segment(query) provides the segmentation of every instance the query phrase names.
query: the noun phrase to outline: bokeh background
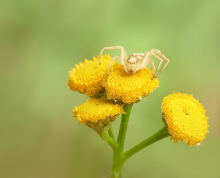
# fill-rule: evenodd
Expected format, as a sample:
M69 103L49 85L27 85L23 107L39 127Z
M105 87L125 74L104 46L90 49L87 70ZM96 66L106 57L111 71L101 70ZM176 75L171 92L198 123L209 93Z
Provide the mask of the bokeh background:
M71 111L74 106L81 104L88 98L84 95L71 91L67 86L69 70L79 62L97 55L104 46L123 45L128 53L149 51L152 47L159 49L172 61L159 78L161 87L133 107L127 135L126 150L162 127L160 107L163 97L175 91L193 94L206 108L210 126L210 132L200 147L189 147L184 143L174 144L167 138L150 146L129 159L124 165L122 174L124 178L142 178L146 177L155 178L220 178L220 172L220 89L220 54L220 4L219 0L209 1L204 0L196 1L185 0L149 1L131 1L123 0L102 1L38 0L1 0L0 5L0 146L0 178L109 178L112 162L112 151L108 145L100 139L98 135L86 126L78 124ZM114 124L117 130L120 118ZM119 53L111 51L111 56Z

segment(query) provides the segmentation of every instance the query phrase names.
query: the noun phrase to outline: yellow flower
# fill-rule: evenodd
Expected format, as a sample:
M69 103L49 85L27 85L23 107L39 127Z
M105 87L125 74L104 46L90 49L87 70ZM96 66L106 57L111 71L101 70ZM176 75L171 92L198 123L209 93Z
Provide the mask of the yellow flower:
M89 96L93 96L103 91L105 89L102 85L102 81L104 74L108 71L108 67L110 60L111 62L111 57L108 55L103 55L105 56L101 56L101 66L98 61L98 58L95 57L91 60L86 60L82 63L77 64L75 68L71 69L69 73L69 79L68 84L70 88L74 91L78 91Z
M76 117L79 123L82 123L87 125L95 130L96 130L103 126L108 125L109 122L113 122L116 118L117 116L121 114L125 114L123 107L123 105L116 104L115 102L111 101L106 98L103 97L99 99L94 98L90 98L90 100L88 100L83 104L79 106L75 106L73 110L73 116Z
M104 82L103 84L106 90L108 97L109 97L116 100L120 100L123 102L128 104L136 102L146 96L156 88L159 86L159 82L157 78L153 78L152 74L152 70L145 68L147 69L138 70L136 73L132 74L128 74L124 69L122 65L120 64L114 63L116 64L112 65L111 70L109 76L106 77Z
M179 93L173 93L164 98L162 104L162 111L164 120L167 126L169 132L171 136L171 138L174 142L178 142L180 140L184 141L188 144L186 145L192 146L199 145L201 141L202 141L206 138L205 137L208 132L208 128L209 126L207 121L208 119L205 115L205 111L203 106L202 105L198 100L194 99L192 95Z

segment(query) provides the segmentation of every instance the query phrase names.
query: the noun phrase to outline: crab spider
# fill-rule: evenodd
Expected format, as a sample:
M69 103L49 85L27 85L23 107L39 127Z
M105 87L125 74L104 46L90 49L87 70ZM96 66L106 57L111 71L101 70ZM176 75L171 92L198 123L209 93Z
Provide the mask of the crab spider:
M100 63L100 56L103 54L104 50L110 50L119 49L121 52L120 57L118 56L113 57L110 63L109 64L109 74L110 72L110 68L115 59L118 59L122 65L123 65L126 72L132 74L138 71L138 70L146 68L146 67L150 62L152 69L153 73L153 77L157 77L159 74L163 72L163 71L169 63L170 61L160 50L156 49L152 49L148 52L144 53L131 53L127 59L125 48L121 46L112 46L110 47L104 47L101 51L99 57L99 65ZM159 64L156 69L154 62L152 61L152 56L159 60ZM164 59L166 62L165 64L161 69L161 65L163 61Z

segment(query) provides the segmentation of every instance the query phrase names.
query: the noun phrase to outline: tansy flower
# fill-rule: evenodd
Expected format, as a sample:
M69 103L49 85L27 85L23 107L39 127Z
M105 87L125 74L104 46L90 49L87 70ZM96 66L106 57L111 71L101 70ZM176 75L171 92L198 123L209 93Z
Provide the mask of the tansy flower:
M209 126L207 121L208 119L205 115L205 111L202 105L203 104L200 104L198 100L194 99L192 95L179 93L173 93L164 98L162 104L162 111L164 120L167 126L168 132L170 133L171 137L171 138L174 142L178 142L179 140L184 141L188 144L186 145L193 146L198 145L204 140L206 135L208 132L208 128Z
M101 58L102 63L100 65L97 58L95 57L91 60L85 60L85 61L75 65L77 66L69 71L69 79L68 84L70 88L74 91L78 91L89 96L93 96L98 93L103 91L104 89L102 85L102 81L104 74L108 71L108 67L110 60L111 62L111 57L108 55L101 56Z
M74 107L73 112L73 116L76 117L79 123L82 123L87 125L95 130L96 130L103 126L108 125L109 122L113 122L116 118L117 116L121 114L125 114L123 107L123 105L117 104L113 101L111 101L106 98L103 97L99 99L94 98L90 98L90 100L88 100L83 104L77 107L77 106Z
M153 78L152 74L152 70L145 68L147 69L142 69L133 74L130 74L126 72L121 64L119 64L115 63L115 64L111 66L110 74L106 77L103 84L106 90L108 97L109 97L116 100L120 100L123 102L128 104L133 103L138 101L142 98L146 96L156 88L159 86L159 82L157 78Z

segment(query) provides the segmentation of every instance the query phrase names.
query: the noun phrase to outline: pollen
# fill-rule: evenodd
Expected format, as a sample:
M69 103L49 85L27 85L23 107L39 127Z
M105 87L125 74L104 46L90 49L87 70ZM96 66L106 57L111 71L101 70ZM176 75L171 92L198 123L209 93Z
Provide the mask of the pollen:
M121 114L125 114L123 107L123 105L119 104L117 104L113 101L111 101L106 98L103 97L99 99L93 98L91 98L88 100L83 104L79 106L75 106L72 112L73 112L73 116L77 118L78 122L81 123L85 124L93 128L96 127L101 124L102 125L106 125L110 122L113 122L116 118L117 116Z
M106 90L108 97L113 98L111 99L119 100L127 104L130 104L138 101L142 98L147 96L149 93L153 92L155 88L159 87L159 82L157 78L153 78L152 70L145 68L147 69L142 69L133 74L130 74L125 71L123 66L121 64L115 63L111 68L110 74L106 76L105 80L104 80L103 84Z
M85 59L85 61L78 64L77 63L74 69L73 67L69 73L69 78L68 85L73 91L77 91L81 93L85 94L88 96L93 96L103 91L104 89L102 82L103 77L108 70L108 66L110 61L111 61L111 57L108 55L103 55L105 56L101 56L100 60L102 61L101 66L98 61L98 58L95 57L91 60L89 60Z
M179 141L185 141L187 145L191 146L195 146L200 144L205 138L207 133L208 133L208 117L205 116L205 110L201 103L192 96L193 95L178 93L173 93L164 98L162 104L162 111L164 120L167 126L169 132L171 136L171 141L172 139L175 143Z

